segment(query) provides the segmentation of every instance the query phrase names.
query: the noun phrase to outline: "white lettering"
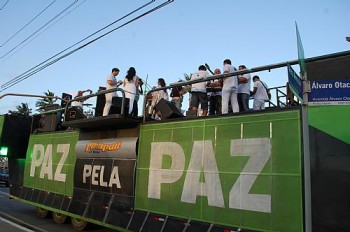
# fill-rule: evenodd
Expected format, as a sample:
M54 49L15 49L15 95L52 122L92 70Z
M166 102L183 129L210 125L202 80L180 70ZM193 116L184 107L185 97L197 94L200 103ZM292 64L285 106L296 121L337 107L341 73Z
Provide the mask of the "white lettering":
M101 167L100 165L94 165L92 169L92 175L91 184L94 185L98 185L99 183L97 179L99 174L98 170L99 171Z
M90 165L84 165L83 172L83 183L86 183L86 179L91 176L92 170L92 166Z
M45 175L47 175L47 177L50 181L51 180L53 179L52 168L53 170L52 161L52 149L53 145L52 144L48 144L46 149L42 163L40 174L39 178L44 178Z
M229 197L229 206L230 208L254 211L271 213L271 195L265 194L250 194L249 192L251 188L256 180L258 176L262 171L265 166L271 155L271 143L269 138L257 138L255 139L250 139L232 140L230 152L232 156L236 157L241 156L248 156L249 159L231 190ZM270 174L269 176L265 176L265 178L272 178Z
M40 166L41 166L44 156L43 157L44 151L44 146L41 144L34 144L32 157L31 164L30 172L30 176L33 177L35 176L35 169ZM38 156L39 153L39 158Z
M191 158L188 169L184 184L183 193L182 191L181 201L194 204L196 203L197 196L207 196L208 201L208 205L213 206L220 207L224 208L224 203L222 189L218 170L214 152L212 145L212 141L194 141L193 148ZM202 183L200 179L202 171L204 174L204 180Z
M119 176L118 166L114 166L112 171L109 183L109 187L112 187L113 184L115 184L117 188L121 188L121 186Z
M179 144L172 142L153 142L151 145L151 152L149 172L148 197L151 198L160 199L161 188L161 184L173 183L179 180L183 173L184 169L185 161L185 157L184 152L182 148ZM169 169L162 169L162 165L164 156L170 156L171 160L171 165Z
M54 179L55 180L63 182L67 181L66 180L66 174L62 173L62 169L65 163L65 161L68 156L69 152L70 144L58 144L57 149L57 153L62 153L61 159L60 160L58 164L55 172Z

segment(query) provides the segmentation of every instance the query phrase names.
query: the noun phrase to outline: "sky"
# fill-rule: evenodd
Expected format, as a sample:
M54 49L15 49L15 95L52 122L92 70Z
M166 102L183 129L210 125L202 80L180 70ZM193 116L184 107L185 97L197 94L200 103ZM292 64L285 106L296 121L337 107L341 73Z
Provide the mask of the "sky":
M41 95L49 90L59 97L65 92L74 95L80 90L91 89L95 92L101 86L105 86L107 76L111 73L112 68L116 67L121 70L117 80L123 80L129 67L135 67L138 75L151 86L156 86L158 78L163 77L168 85L184 78L184 74L196 73L199 65L207 63L213 68L222 68L223 59L230 59L235 67L243 64L251 68L298 59L295 23L298 26L306 58L318 56L350 50L350 43L344 38L350 35L350 0L300 0L288 1L266 0L262 1L254 0L237 1L231 0L176 0L161 8L122 27L125 23L166 1L157 0L141 10L99 32L98 31L150 1L110 0L37 0L33 1L23 0L0 0L0 82L1 86L40 65L52 57L61 59L9 88L0 88L0 94L15 93ZM0 98L0 114L6 113L22 103L27 103L35 114L37 98L12 97ZM287 81L287 68L280 69L256 73L270 87L283 86ZM120 28L98 39L98 37L120 26ZM68 53L83 45L87 45L70 54ZM96 103L96 98L87 100L92 104ZM85 40L84 39L96 32L97 33Z

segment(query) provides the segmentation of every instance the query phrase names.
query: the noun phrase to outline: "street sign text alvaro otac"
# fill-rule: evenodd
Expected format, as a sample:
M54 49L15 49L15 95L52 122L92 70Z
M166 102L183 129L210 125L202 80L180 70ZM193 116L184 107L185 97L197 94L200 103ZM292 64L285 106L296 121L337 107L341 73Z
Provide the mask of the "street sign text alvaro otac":
M310 106L311 105L339 105L345 104L350 105L350 80L320 80L318 81L311 81L311 92L308 98Z

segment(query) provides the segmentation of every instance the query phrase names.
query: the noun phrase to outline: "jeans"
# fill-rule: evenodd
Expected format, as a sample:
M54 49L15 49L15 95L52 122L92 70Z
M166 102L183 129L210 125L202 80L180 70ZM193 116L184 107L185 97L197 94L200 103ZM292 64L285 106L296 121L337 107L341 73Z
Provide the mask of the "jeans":
M238 96L239 112L249 111L249 99L250 95L246 93L238 93L237 98Z

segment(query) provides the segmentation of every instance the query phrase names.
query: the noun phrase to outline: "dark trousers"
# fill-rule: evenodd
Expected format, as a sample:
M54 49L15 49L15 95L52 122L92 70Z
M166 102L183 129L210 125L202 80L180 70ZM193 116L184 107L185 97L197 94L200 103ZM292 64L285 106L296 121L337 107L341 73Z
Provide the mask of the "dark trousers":
M219 95L215 96L210 96L209 99L209 115L212 115L221 114L222 104L222 97Z
M239 108L239 112L249 111L249 101L250 95L245 93L238 93L237 97L238 101Z

